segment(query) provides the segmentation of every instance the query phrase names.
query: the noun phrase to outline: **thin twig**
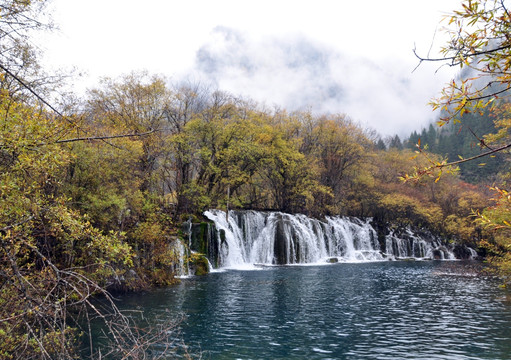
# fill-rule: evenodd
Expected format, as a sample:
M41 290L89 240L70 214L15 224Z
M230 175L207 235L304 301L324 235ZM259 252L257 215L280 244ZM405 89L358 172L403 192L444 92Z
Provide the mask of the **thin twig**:
M117 135L98 136L80 137L81 138L64 139L55 141L54 143L66 143L82 141L103 140L110 139L121 138L146 136L155 132L160 131L158 130L152 130L142 133L125 134Z
M443 164L438 164L434 166L437 168L441 168L449 166L457 165L462 163L474 160L483 157L502 151L506 149L511 148L511 143L505 145L487 152L467 158L452 162Z
M1 64L0 65L0 69L1 69L6 72L9 76L13 77L13 78L30 92L38 99L47 106L58 115L63 118L66 118L63 114L56 109L44 99L22 80Z

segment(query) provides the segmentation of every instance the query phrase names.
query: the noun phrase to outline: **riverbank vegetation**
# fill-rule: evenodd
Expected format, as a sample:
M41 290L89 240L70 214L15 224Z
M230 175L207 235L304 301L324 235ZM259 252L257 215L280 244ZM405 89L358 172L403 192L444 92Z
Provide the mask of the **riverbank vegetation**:
M98 89L94 89L79 107L82 111L74 113L81 131L98 137L126 134L144 135L109 140L71 141L65 146L72 159L67 163L62 193L74 200L70 206L75 210L88 215L92 224L103 232L126 233L126 242L154 260L150 248L159 253L158 245L173 225L190 216L199 216L209 208L269 209L321 217L326 215L371 216L386 222L426 227L455 240L475 241L479 230L471 221L472 211L482 210L488 205L484 187L464 182L456 174L439 183L429 176L413 184L403 184L398 177L413 168L426 166L428 161L409 150L391 147L378 150L379 135L358 126L345 115L315 114L306 111L289 113L280 109L269 109L226 93L188 84L169 89L164 79L143 74L131 74L115 81L109 79ZM143 263L146 255L138 257Z
M273 210L314 216L337 215L372 217L383 226L425 228L451 241L484 248L508 264L509 195L505 189L509 175L508 163L500 164L490 182L482 176L475 181L469 181L455 171L440 180L431 172L405 183L399 179L415 169L427 169L432 162L441 163L442 152L424 157L403 146L398 137L384 139L369 129L364 129L344 114L316 114L310 111L289 112L284 109L272 108L200 84L188 83L173 84L164 77L141 73L132 73L116 79L106 79L82 98L61 98L52 105L49 97L58 81L39 72L36 56L22 37L2 50L0 91L0 358L69 359L76 355L75 341L81 330L76 320L88 316L108 317L110 329L117 336L114 351L135 359L128 345L145 338L130 331L128 320L115 310L107 314L98 312L91 300L92 295L110 290L132 290L174 283L175 270L181 259L176 247L182 222L211 208ZM29 16L34 9L29 2L11 1L9 10L2 7L1 39L9 39L13 16ZM484 142L507 140L508 106L503 103L486 118L498 130Z

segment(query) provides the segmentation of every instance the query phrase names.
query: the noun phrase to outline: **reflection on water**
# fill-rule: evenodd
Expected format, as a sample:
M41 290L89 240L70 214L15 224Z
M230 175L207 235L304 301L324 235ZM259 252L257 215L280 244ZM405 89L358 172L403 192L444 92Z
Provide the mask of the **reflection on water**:
M186 315L181 327L185 342L195 351L202 350L204 359L468 359L511 359L511 305L505 301L505 293L492 282L473 275L465 270L466 264L459 262L378 262L374 263L336 264L328 266L276 267L258 271L228 271L184 280L180 285L140 295L125 296L121 301L122 308L133 308L143 304L147 317L158 319L179 314Z

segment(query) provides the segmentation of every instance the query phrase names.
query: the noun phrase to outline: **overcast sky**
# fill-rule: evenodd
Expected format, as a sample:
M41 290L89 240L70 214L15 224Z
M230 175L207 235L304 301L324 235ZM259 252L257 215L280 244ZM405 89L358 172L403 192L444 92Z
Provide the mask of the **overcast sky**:
M460 0L367 0L363 1L325 0L306 1L270 0L102 0L53 0L51 10L55 22L61 30L45 38L41 46L46 53L44 61L50 69L75 68L84 76L73 81L77 90L94 86L102 76L116 77L129 72L143 70L166 76L177 82L184 78L212 84L222 90L253 99L270 106L276 105L291 111L307 108L317 112L345 113L364 126L374 128L383 135L399 134L405 135L426 125L435 117L427 103L455 73L453 69L443 68L436 72L438 64L424 64L412 73L418 62L412 51L415 45L421 54L435 56L446 39L440 31L442 16L460 6Z

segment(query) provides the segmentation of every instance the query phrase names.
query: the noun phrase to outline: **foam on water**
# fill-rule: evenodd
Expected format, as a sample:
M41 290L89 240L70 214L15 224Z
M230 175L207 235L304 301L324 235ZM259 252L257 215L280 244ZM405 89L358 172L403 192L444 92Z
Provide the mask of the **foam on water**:
M216 230L224 232L224 237L219 236L219 267L227 269L250 270L260 269L260 265L268 266L275 265L321 265L338 262L369 262L404 259L456 259L451 248L436 238L423 239L415 234L409 229L401 236L393 232L388 233L382 246L369 218L365 219L342 217L326 217L323 221L298 214L293 215L279 212L230 211L228 216L221 210L205 211L205 216L215 223Z

